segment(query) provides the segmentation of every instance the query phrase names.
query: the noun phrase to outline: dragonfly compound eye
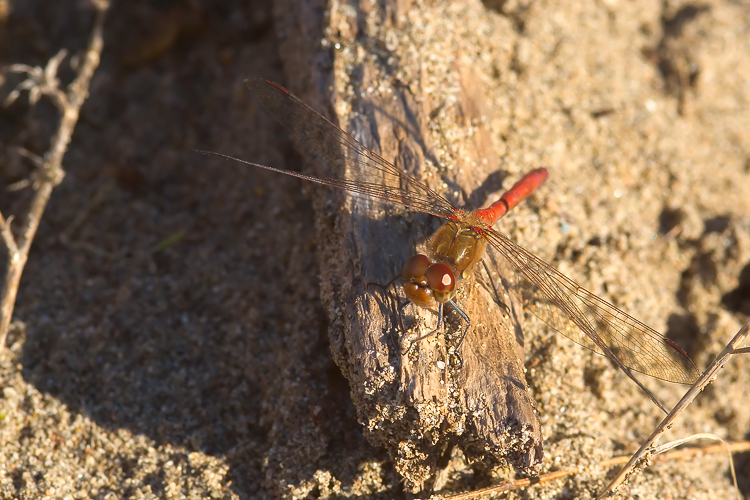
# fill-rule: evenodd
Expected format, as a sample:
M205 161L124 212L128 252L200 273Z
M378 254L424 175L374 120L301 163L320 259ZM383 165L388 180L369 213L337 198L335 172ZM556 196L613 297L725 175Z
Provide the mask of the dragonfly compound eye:
M437 263L432 265L426 270L425 275L430 288L433 292L436 300L441 303L446 302L451 299L454 294L456 283L453 272L449 266L441 263Z
M432 264L427 256L421 254L417 254L408 259L403 266L402 275L404 282L414 279L418 279L424 276L427 269Z
M431 307L435 303L432 289L430 287L428 279L425 274L432 263L425 255L418 254L406 260L402 272L402 279L405 294L410 301L421 307Z

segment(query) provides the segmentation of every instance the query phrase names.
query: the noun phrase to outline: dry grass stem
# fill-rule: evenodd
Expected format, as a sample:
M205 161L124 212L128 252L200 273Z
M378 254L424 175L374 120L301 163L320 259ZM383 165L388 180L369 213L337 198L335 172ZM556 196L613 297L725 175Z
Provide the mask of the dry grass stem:
M652 434L634 455L614 457L597 465L604 467L626 464L598 498L603 498L616 492L631 476L644 468L651 462L659 462L687 457L700 453L713 453L724 451L729 453L730 467L736 488L737 484L731 453L750 451L750 442L723 443L706 447L697 447L671 451L675 447L696 439L720 439L713 435L699 434L671 442L659 447L653 447L654 442L671 426L676 418L693 400L701 391L717 378L718 372L732 356L749 352L749 347L738 347L744 341L750 329L749 320L738 332L723 351L716 358L680 401L657 427ZM451 500L468 500L524 488L536 484L544 483L582 472L584 468L577 467L541 475L539 477L514 480L498 485L447 497Z
M62 160L70 142L81 108L87 97L91 78L99 64L103 45L103 25L109 2L102 0L92 2L96 10L93 29L85 55L77 76L65 92L59 88L58 69L68 51L62 50L50 60L44 68L20 64L9 66L8 71L26 73L28 77L10 93L3 104L8 105L17 99L22 91L29 90L29 100L33 106L41 96L48 96L60 111L62 116L58 127L51 140L51 147L42 158L28 152L21 152L34 162L37 167L32 185L35 192L16 239L10 227L11 217L5 218L0 212L0 231L8 253L8 261L0 301L0 349L4 348L10 322L13 312L19 284L32 242L52 191L63 180Z
M575 467L569 469L543 474L535 478L516 479L508 482L481 489L445 497L446 500L470 500L498 494L509 491L521 489L537 484L546 483L579 473L583 471L584 467ZM733 442L707 446L698 446L665 452L653 457L652 461L656 463L682 459L701 454L711 454L725 451L731 453L745 452L750 451L750 441ZM630 459L630 454L611 458L600 463L598 467L608 467L621 465L627 463ZM684 439L663 446L678 446L684 443ZM706 438L705 434L685 439L698 439Z
M650 436L611 482L598 498L603 498L615 492L633 475L647 466L650 458L654 455L655 450L653 446L660 436L670 428L679 414L687 408L699 393L718 377L718 373L733 355L747 353L747 348L739 347L745 340L750 330L750 321L748 321L738 332L725 348L711 364L666 417L656 428Z

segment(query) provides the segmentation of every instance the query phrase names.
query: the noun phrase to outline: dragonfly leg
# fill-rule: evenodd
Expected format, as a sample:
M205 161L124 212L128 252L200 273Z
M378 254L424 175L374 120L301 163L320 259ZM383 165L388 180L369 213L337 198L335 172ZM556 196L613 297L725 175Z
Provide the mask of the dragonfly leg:
M466 327L464 329L460 339L454 350L454 354L459 363L459 368L463 368L463 360L459 353L460 348L467 334L470 327L470 320L467 314L457 306L457 304L451 300L446 303L452 304L451 305L456 312L463 318L466 323ZM411 341L409 346L405 352L405 354L411 350L417 342L436 334L441 329L443 322L443 303L438 303L438 325L434 330Z
M411 342L405 353L406 354L413 348L416 343L429 337L434 335L442 328L443 320L443 304L439 302L438 307L438 323L436 328L428 333L419 337Z
M403 321L403 310L410 302L409 300L405 300L399 304L396 311L398 320L398 323L401 334L405 334L406 332ZM410 346L409 348L411 348L411 344ZM408 348L407 350L406 352L408 352Z
M387 290L402 276L399 275L401 274L397 275L384 285L377 283L373 282L369 282L366 284L366 288L369 288L371 286L379 288L385 292Z
M463 310L459 308L455 302L451 300L452 301L448 301L456 312L463 318L466 323L466 327L465 327L461 336L454 350L454 354L459 362L459 368L463 368L463 360L459 353L459 351L464 341L469 330L471 324L470 320L468 316Z

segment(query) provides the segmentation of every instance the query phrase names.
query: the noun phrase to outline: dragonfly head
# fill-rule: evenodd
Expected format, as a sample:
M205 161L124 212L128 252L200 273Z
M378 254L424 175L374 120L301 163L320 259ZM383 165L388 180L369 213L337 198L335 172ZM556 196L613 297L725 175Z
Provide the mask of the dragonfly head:
M435 302L442 303L448 302L455 294L456 288L456 280L453 272L450 267L442 263L434 263L425 255L417 254L406 261L402 271L402 279L405 293L408 299L417 305L423 307L431 307Z

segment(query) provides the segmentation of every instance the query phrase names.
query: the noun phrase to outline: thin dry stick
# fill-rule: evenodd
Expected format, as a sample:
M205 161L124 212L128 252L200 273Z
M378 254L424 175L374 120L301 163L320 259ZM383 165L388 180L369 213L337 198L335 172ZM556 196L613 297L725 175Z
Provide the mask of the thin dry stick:
M8 250L8 262L2 290L0 294L0 349L4 348L21 277L33 239L52 191L63 180L62 160L67 149L82 106L87 96L91 78L99 64L103 45L103 26L106 12L109 6L108 0L96 0L92 2L96 9L94 24L88 47L77 77L69 86L67 94L58 88L57 70L66 53L63 49L50 60L45 68L16 65L10 66L9 71L28 73L28 78L13 91L6 100L6 105L16 99L22 90L29 90L32 105L43 95L49 96L62 114L59 126L52 139L50 148L43 158L33 158L37 166L36 179L34 183L35 192L17 241L10 227L12 216L6 220L0 212L0 234Z
M525 488L534 484L540 484L549 482L582 472L586 467L576 467L541 475L535 478L518 479L497 485L473 491L445 497L445 500L471 500L485 497L489 495ZM670 460L681 459L700 454L710 454L729 450L733 453L750 451L750 441L742 441L725 444L687 448L667 452L654 457L654 462L664 462ZM608 467L625 464L630 459L629 455L610 458L597 464L600 467Z
M739 347L750 331L750 321L748 321L738 332L726 347L717 357L673 409L657 427L651 435L612 481L598 498L600 499L615 492L626 481L634 474L646 467L654 451L652 446L660 436L670 428L676 418L697 396L707 386L718 376L718 372L732 356L750 352L750 348L743 348Z
M656 462L701 453L712 453L723 450L737 452L750 450L750 441L672 451L655 456L654 449L650 448L660 435L670 428L677 415L682 412L703 389L716 379L718 372L733 355L750 353L750 347L738 347L744 340L750 331L750 320L738 332L728 345L716 358L680 401L659 425L651 436L632 457L625 456L617 457L601 462L598 466L605 467L626 463L626 465L598 498L600 499L614 492L630 477L636 472L634 464L639 463L638 470L642 469L652 460ZM538 477L514 480L490 487L446 497L446 500L469 500L523 488L536 484L548 482L581 472L583 468L578 467L565 470L552 472Z

